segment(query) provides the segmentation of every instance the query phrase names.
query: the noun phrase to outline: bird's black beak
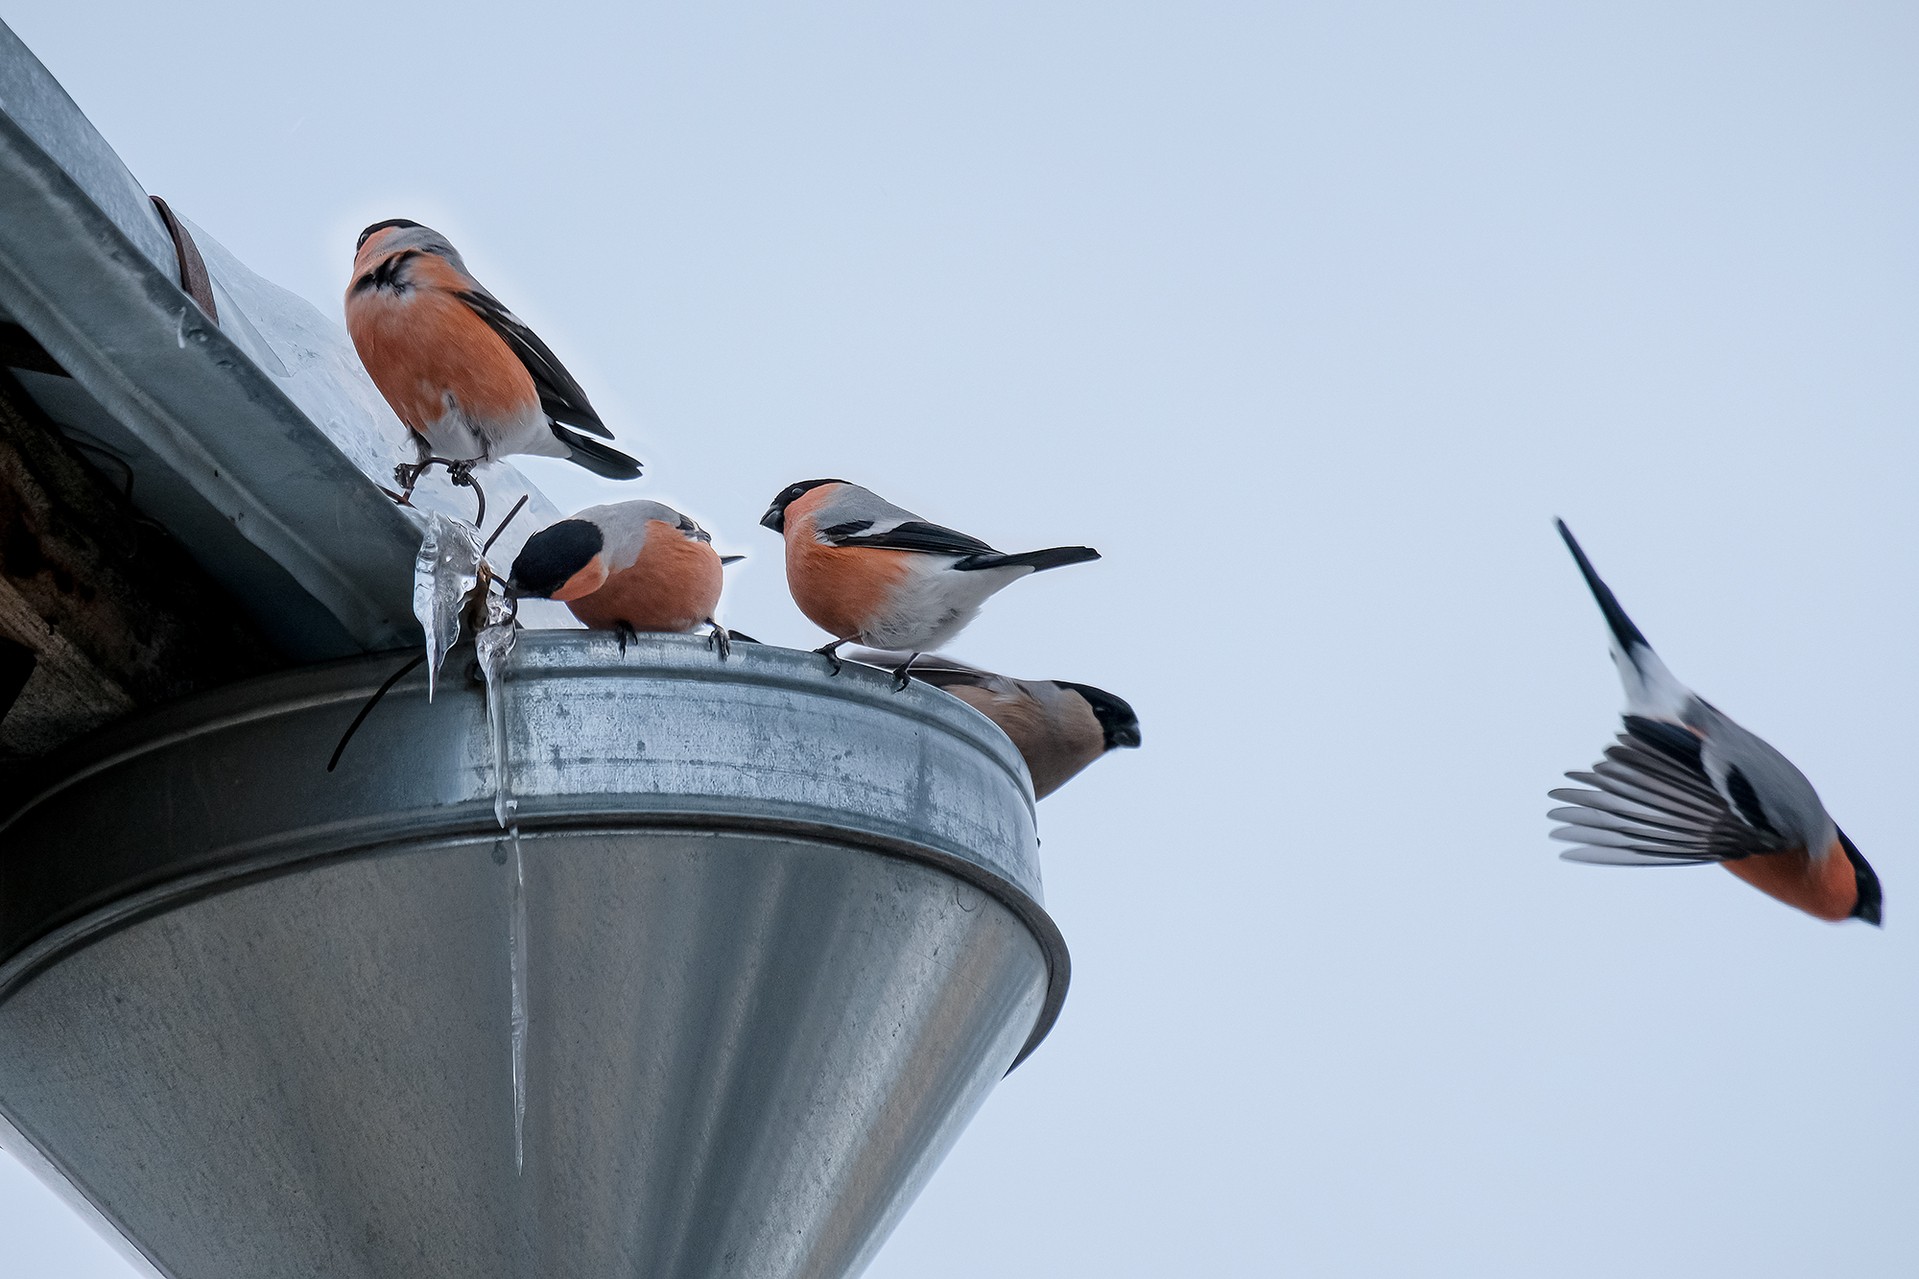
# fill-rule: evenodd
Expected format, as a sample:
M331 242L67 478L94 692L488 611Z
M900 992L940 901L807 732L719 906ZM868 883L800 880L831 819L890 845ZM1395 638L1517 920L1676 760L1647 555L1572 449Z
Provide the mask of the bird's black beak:
M743 561L747 557L744 555L729 555L720 557L722 566L726 566Z
M767 511L758 522L763 526L777 533L784 533L784 508L776 502Z

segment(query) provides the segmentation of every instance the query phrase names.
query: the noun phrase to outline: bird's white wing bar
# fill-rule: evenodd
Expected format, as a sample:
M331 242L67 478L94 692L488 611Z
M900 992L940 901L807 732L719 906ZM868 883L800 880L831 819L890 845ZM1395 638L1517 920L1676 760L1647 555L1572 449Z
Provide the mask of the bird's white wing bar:
M997 555L995 548L973 537L945 527L918 520L909 520L890 525L855 520L822 527L819 531L820 538L838 546L857 546L964 558L979 555Z

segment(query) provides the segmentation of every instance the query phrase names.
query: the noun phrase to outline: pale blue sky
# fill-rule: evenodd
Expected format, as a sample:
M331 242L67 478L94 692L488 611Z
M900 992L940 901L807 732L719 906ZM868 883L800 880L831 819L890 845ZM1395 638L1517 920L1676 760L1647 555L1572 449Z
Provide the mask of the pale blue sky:
M1094 543L1108 558L1004 594L952 651L1015 674L1093 682L1134 701L1147 746L1103 762L1040 808L1049 903L1075 954L1075 988L1050 1042L1000 1087L869 1272L875 1279L1165 1275L1759 1277L1911 1272L1919 1117L1919 862L1912 856L1919 374L1919 14L1906 5L1720 3L743 5L26 3L6 15L145 182L254 267L335 313L358 229L390 215L430 222L562 356L649 470L644 494L683 505L750 560L730 583L731 622L772 642L822 642L784 596L774 538L753 521L787 481L840 474L1003 546ZM1817 925L1712 869L1638 873L1562 865L1546 840L1546 791L1608 742L1619 701L1599 618L1550 526L1563 514L1677 674L1796 758L1886 882L1887 930ZM79 1223L0 1158L0 1234L24 1275L101 1279L126 1273ZM608 498L610 486L531 463L562 507Z

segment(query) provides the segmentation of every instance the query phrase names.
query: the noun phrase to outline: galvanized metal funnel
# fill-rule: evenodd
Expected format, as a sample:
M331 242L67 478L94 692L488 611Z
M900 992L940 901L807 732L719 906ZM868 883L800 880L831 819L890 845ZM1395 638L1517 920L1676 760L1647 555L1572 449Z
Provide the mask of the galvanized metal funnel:
M386 698L330 776L323 767L343 727L395 660L369 659L238 686L96 739L0 825L0 1116L161 1272L179 1279L851 1275L864 1265L998 1078L1047 1031L1065 990L1067 954L1041 907L1029 787L1010 743L958 701L851 666L836 679L811 655L744 645L722 666L698 639L646 636L622 657L611 642L578 632L525 637L507 685L513 788L519 798L525 887L516 911L515 857L493 822L493 757L479 687L451 678L431 705L417 677ZM513 1052L516 993L524 1002L523 1052Z

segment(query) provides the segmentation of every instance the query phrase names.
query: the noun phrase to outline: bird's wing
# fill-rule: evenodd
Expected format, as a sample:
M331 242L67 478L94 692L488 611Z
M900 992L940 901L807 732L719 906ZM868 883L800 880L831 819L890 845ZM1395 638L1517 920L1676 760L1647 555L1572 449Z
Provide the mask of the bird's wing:
M1572 772L1567 776L1596 789L1559 789L1550 796L1572 806L1551 810L1549 818L1566 824L1552 830L1551 837L1576 845L1561 855L1571 860L1630 865L1651 865L1730 860L1785 851L1786 843L1776 832L1753 825L1716 790L1703 764L1699 739L1687 729L1668 723L1628 714L1624 730L1591 772Z
M913 675L938 687L967 684L998 691L1000 686L1007 682L1004 677L939 654L925 654L916 659L912 668Z
M487 323L506 343L533 378L543 410L551 419L606 439L614 438L590 403L582 388L545 343L513 313L483 288L475 286L455 295Z
M963 533L924 520L915 513L895 505L859 485L841 483L835 486L814 514L815 537L824 544L845 547L861 547L960 557L998 554L990 545Z
M927 653L914 657L911 672L913 676L937 687L970 685L1001 693L1006 692L1011 680L938 653ZM897 669L913 655L906 651L883 650L860 648L844 651L841 656L856 662L888 670Z
M831 546L862 547L961 557L998 554L994 548L978 539L952 529L915 519L895 523L855 517L818 528L818 537Z

